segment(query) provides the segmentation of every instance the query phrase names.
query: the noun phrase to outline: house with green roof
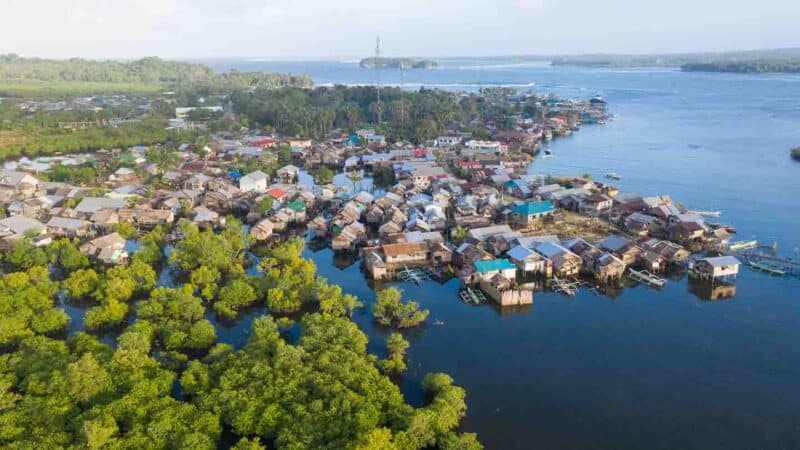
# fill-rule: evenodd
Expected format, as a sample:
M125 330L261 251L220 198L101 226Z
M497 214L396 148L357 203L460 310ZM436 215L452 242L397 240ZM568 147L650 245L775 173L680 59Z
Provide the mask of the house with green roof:
M283 206L283 210L289 217L291 222L306 222L306 213L307 205L303 200L299 199L295 199Z
M545 217L552 215L555 210L553 203L550 201L538 201L536 202L528 202L516 205L510 208L510 216L512 221L520 225L526 226Z
M474 262L474 267L479 280L488 280L499 274L510 280L515 280L517 268L509 259L495 259L493 260L483 260Z

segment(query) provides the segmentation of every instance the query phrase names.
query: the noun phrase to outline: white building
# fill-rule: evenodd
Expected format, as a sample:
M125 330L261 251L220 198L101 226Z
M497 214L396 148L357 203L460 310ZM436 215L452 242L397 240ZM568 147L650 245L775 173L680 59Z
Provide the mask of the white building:
M367 135L365 138L366 141L368 146L384 146L386 145L386 141L385 136L382 135L372 134L371 135Z
M249 192L253 191L258 192L262 192L266 191L268 184L268 176L264 172L257 170L241 177L239 181L239 187L241 192Z
M436 147L452 147L456 146L461 143L461 137L457 136L439 136L436 140Z
M507 152L507 147L499 142L493 141L470 140L465 143L461 154L469 155L472 154L498 154Z

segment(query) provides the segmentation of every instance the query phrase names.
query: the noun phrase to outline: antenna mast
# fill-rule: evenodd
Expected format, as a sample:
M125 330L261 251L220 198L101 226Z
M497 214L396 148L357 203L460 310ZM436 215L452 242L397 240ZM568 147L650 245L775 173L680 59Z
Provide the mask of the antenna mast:
M404 93L404 63L401 59L400 64L400 114L402 122L405 123L405 116Z
M376 40L375 57L376 61L377 79L377 103L376 105L377 109L376 113L377 119L377 123L380 124L381 122L381 97L380 99L381 91L381 87L380 64L380 37L377 35Z

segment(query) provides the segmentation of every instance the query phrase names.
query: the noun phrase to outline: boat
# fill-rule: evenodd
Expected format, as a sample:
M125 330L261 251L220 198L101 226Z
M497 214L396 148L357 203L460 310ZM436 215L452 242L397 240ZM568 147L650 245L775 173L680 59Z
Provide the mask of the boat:
M438 319L436 319L433 323L433 325L438 326L443 326L445 323L442 321Z
M544 151L543 158L549 158L553 156L552 153L552 152L549 148L545 148Z
M708 210L692 210L688 212L694 214L695 214L706 217L718 217L722 214L721 213L720 211Z
M646 270L638 271L628 267L629 272L628 276L635 281L641 282L651 286L661 288L665 286L666 280Z
M745 250L755 248L759 245L757 240L751 240L749 241L738 241L729 243L729 250L734 251Z
M732 226L714 222L706 222L707 225L713 229L723 229L729 233L734 234L737 232L736 228Z
M468 286L459 292L459 297L466 303L480 304L486 302L485 296L480 290L472 288Z
M607 178L615 180L621 180L622 178L620 175L615 172L610 172L605 175L606 177Z

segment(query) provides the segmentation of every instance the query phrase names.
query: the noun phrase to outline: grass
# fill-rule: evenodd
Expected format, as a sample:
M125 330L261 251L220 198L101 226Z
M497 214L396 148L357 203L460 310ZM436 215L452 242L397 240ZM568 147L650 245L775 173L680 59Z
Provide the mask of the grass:
M21 144L27 141L28 137L23 134L16 131L0 130L0 149L9 146L14 145Z
M0 81L0 96L14 97L37 98L83 95L106 94L154 94L163 91L165 86L157 84L98 82L30 81Z

